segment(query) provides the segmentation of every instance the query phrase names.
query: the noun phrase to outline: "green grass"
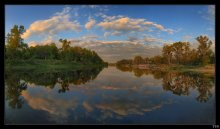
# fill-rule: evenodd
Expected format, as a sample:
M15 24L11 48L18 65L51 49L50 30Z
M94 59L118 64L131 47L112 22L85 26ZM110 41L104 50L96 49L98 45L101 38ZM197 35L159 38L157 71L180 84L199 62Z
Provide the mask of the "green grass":
M36 69L39 71L53 71L68 70L85 69L87 69L95 67L100 67L104 65L100 64L90 64L92 63L85 64L78 62L70 62L59 60L27 60L11 61L7 61L6 59L5 68L8 69L6 68L22 70L23 69L27 70Z
M195 66L183 65L171 64L173 65L156 65L153 67L150 68L153 69L158 69L165 72L167 71L168 73L168 71L185 72L194 72L203 73L210 74L214 74L215 68L213 64L211 64L204 66L197 66L199 65Z
M167 67L166 71L171 71L186 72L195 72L199 73L210 74L210 75L214 74L215 69L214 65L200 66L193 66L179 65L173 65L175 66L171 66Z

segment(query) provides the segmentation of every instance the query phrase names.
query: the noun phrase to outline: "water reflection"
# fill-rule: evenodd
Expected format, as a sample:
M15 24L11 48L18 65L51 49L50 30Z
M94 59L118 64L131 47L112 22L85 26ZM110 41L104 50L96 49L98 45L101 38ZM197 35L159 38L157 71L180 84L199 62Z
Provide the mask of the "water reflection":
M136 124L149 124L169 122L174 123L190 122L194 121L195 123L206 122L213 123L214 119L214 108L213 99L214 79L201 74L195 73L164 72L157 70L145 70L128 68L120 68L110 67L108 68L99 68L83 70L67 71L49 71L45 72L33 71L22 71L6 70L5 80L6 88L5 87L6 102L10 108L6 108L6 122L10 123L25 124L35 123L39 124L44 123L77 124L102 124L106 123L111 124L127 124L131 123ZM15 110L12 108L20 108L19 110ZM197 103L199 102L206 102L204 103ZM197 93L191 91L193 91L199 92Z
M136 77L140 77L144 75L150 75L150 74L154 76L155 79L160 79L167 73L164 71L158 70L144 69L134 68L127 66L116 66L116 68L124 72L133 72Z
M174 73L169 72L168 74L167 72L163 79L163 89L167 91L171 91L173 94L180 95L184 95L188 96L190 92L190 89L195 89L198 91L198 95L196 99L197 101L202 102L207 102L208 100L212 95L211 91L210 90L212 89L214 81L213 79L206 76L205 75L191 72L184 73L172 72Z
M133 72L136 77L140 77L144 75L148 75L151 74L153 75L155 79L161 79L163 80L163 84L162 85L164 90L167 91L171 91L173 94L178 95L184 95L188 96L190 92L191 89L193 89L197 90L199 94L196 98L197 101L202 102L207 102L208 100L212 95L211 91L209 91L213 88L214 84L214 77L207 76L203 74L199 73L191 72L167 72L158 70L146 69L141 69L123 66L117 66L118 69L125 72Z
M6 83L7 87L5 87L5 89L6 101L7 99L9 104L14 110L14 108L18 108L18 109L22 108L22 103L23 105L24 101L20 96L22 92L22 91L27 89L27 83L21 81L19 77L14 74L10 76L11 77L7 79Z
M57 91L60 93L64 93L69 90L69 85L72 84L78 85L83 84L90 81L90 80L94 80L103 68L101 67L96 67L98 68L80 70L70 71L65 72L57 71L56 72L52 71L43 72L33 71L34 70L28 71L24 70L20 71L10 69L6 69L5 76L5 83L6 87L5 88L5 92L6 100L10 101L9 102L9 105L13 108L21 108L23 103L23 98L21 98L21 92L27 89L27 83L28 83L40 86L48 87L51 89L53 89L56 83L60 84L60 89Z

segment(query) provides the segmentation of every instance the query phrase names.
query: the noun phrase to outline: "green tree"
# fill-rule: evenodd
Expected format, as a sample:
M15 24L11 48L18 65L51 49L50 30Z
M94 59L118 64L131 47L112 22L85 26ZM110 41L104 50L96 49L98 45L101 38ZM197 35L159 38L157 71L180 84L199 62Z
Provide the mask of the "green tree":
M197 49L198 54L201 64L201 65L205 65L209 63L211 61L209 60L212 53L212 50L210 48L212 44L212 41L210 40L209 39L207 36L200 36L195 39L198 41L199 45Z
M6 41L6 54L7 58L11 59L20 58L22 57L22 50L26 49L27 48L27 44L25 44L24 45L23 40L21 36L25 31L24 26L20 25L22 26L15 25L14 26L11 30L10 33L7 34Z

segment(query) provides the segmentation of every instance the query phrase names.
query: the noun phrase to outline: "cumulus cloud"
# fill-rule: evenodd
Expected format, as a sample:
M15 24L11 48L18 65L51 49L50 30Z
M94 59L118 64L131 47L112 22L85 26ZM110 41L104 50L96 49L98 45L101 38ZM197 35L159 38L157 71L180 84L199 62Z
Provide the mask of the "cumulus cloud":
M90 19L85 25L86 30L87 29L91 29L95 24L97 22L93 19Z
M97 26L101 27L103 29L111 32L112 34L110 35L115 35L116 31L118 36L119 35L123 33L138 32L148 31L152 31L151 27L152 28L155 28L159 30L159 31L163 31L169 33L169 34L173 34L174 30L172 29L166 28L163 26L159 24L155 23L151 21L145 21L147 20L142 18L138 19L137 19L126 17L120 16L122 15L116 16L108 16L104 14L100 13L96 15L99 16L101 16L104 20L97 24Z
M60 43L57 41L55 41L53 36L47 36L44 40L40 41L30 41L28 44L29 47L34 47L38 45L47 45L53 43L54 43L58 46L56 47L61 47L61 43Z
M120 18L112 21L104 21L99 23L98 26L99 26L106 30L110 30L123 31L143 31L140 25L139 26L140 21L135 19L131 19L127 17L122 17L124 18Z
M70 20L70 16L69 11L70 13L70 7L65 7L62 12L58 12L54 14L51 18L43 20L39 20L32 23L22 36L22 38L26 39L31 36L33 35L46 34L53 35L58 33L62 31L68 31L66 30L75 31L80 31L80 24L76 21L72 21Z
M158 29L162 31L164 31L170 34L173 34L174 30L172 29L165 29L164 26L161 25L153 22L151 22L147 21L142 24L146 25L150 25L153 26Z

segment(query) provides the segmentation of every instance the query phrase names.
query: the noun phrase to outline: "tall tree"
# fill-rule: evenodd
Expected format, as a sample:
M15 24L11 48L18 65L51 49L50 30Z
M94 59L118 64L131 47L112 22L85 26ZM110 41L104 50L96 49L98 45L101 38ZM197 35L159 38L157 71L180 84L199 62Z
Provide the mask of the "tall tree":
M6 54L7 58L11 58L12 59L18 57L19 57L23 54L20 52L18 51L22 51L22 50L27 48L27 45L23 43L23 40L21 36L24 32L25 30L23 25L22 27L22 25L18 27L18 25L13 25L15 26L11 29L10 33L7 34L6 41Z
M171 62L172 58L172 56L173 55L172 52L173 52L172 49L172 45L164 45L163 48L162 53L163 51L163 56L167 62L169 64L173 63Z
M212 41L210 40L209 39L207 36L200 36L195 39L198 41L199 45L197 51L198 49L197 53L198 51L198 55L202 65L205 65L209 63L209 59L212 53L212 50L210 48L212 44Z
M6 39L7 45L8 47L16 49L24 47L23 46L23 38L22 40L21 35L24 33L25 29L24 31L24 26L22 26L22 25L18 27L18 25L13 25L15 26L11 29L10 33L7 34L7 41Z

